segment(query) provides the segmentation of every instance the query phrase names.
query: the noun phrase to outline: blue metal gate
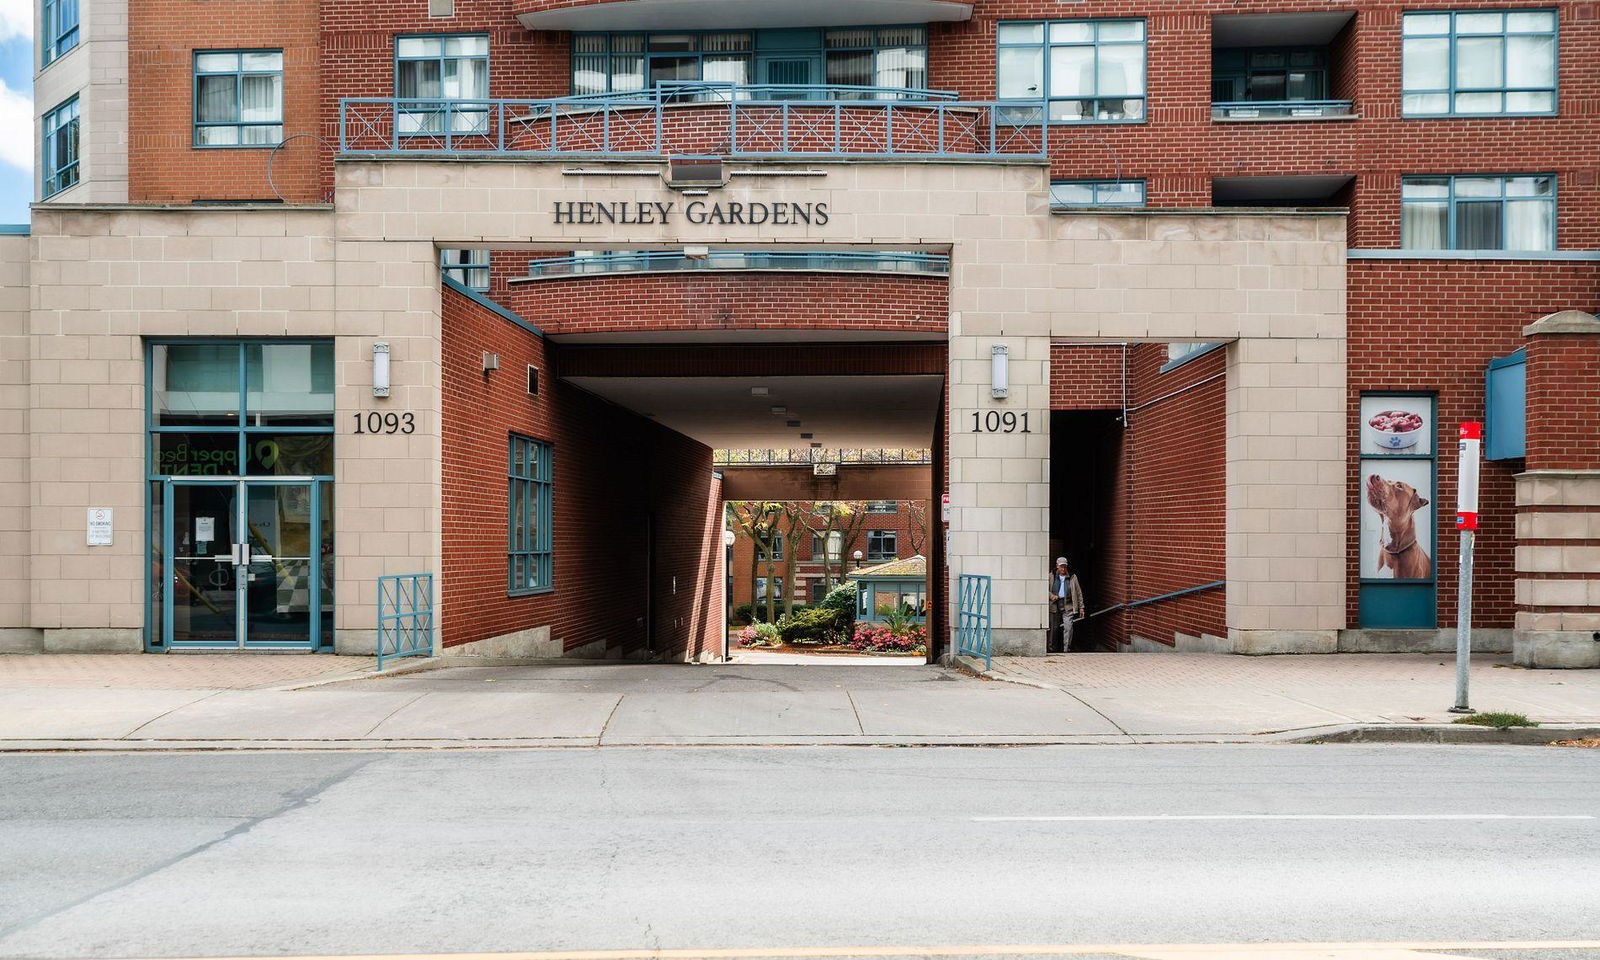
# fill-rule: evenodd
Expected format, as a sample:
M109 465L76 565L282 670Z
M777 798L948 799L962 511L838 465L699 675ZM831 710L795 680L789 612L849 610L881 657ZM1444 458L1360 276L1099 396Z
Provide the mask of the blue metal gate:
M422 574L379 576L377 669L381 670L385 661L415 655L431 655L433 648L433 609L432 574Z
M985 670L989 670L992 662L991 624L991 577L983 575L959 575L958 582L956 637L957 654L984 658Z

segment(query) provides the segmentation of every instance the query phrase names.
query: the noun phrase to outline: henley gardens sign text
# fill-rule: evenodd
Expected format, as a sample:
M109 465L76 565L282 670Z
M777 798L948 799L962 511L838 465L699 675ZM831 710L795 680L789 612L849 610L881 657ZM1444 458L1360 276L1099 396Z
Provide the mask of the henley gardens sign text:
M654 201L556 201L553 206L555 224L593 225L610 224L630 225L668 224L680 217L690 224L745 225L826 225L829 221L828 203L824 202L693 201L681 205L675 201L658 202Z

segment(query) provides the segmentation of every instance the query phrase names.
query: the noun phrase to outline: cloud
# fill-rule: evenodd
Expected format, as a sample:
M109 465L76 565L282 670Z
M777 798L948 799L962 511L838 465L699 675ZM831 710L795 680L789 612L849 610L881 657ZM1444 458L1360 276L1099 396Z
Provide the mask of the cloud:
M33 166L34 138L31 133L35 128L31 97L11 88L0 79L0 131L31 131L29 136L10 136L0 137L0 164L31 171Z
M20 38L31 41L34 34L34 10L31 0L0 0L0 43Z

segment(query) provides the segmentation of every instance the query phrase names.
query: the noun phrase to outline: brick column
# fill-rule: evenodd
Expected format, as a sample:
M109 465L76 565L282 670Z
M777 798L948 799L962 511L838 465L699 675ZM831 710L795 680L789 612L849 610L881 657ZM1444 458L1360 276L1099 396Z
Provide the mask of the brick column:
M1516 477L1517 527L1514 656L1518 665L1553 668L1600 667L1600 319L1575 310L1547 316L1524 329L1527 340L1526 397L1526 470Z

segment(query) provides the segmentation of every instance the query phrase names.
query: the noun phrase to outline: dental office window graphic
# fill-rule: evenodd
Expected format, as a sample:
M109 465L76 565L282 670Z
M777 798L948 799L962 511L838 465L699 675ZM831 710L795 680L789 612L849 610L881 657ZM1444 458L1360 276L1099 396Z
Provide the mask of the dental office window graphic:
M1360 465L1359 488L1361 524L1360 575L1363 580L1433 581L1434 577L1436 497L1435 482L1436 455L1433 397L1425 395L1377 395L1363 395L1360 402Z

